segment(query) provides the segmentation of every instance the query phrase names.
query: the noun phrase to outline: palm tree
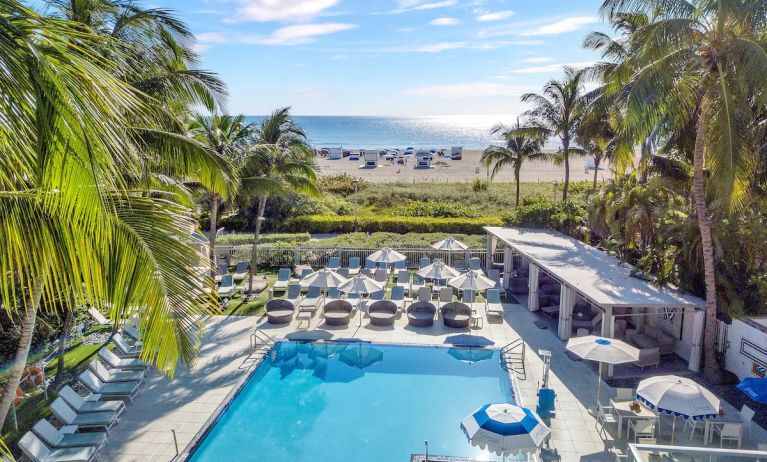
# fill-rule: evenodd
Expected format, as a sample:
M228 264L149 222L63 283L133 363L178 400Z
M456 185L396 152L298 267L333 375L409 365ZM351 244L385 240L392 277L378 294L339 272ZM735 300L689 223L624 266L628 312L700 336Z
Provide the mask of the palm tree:
M756 144L752 134L756 132L752 124L757 113L764 109L767 92L767 48L764 41L764 32L767 19L767 1L729 2L638 0L605 0L602 6L603 13L610 18L621 13L643 13L652 19L647 25L639 28L630 35L631 49L637 51L627 59L634 70L622 99L627 124L640 133L649 133L662 122L675 130L694 122L696 127L693 155L693 181L692 194L700 231L706 291L705 356L704 370L707 377L716 381L719 369L714 350L717 308L717 295L714 248L712 234L712 219L707 201L704 167L710 169L709 186L715 194L714 207L722 213L739 208L746 202L750 175Z
M561 80L551 80L543 87L543 94L527 93L522 96L522 101L534 105L531 109L527 110L523 115L529 119L529 123L534 129L533 134L545 133L559 137L562 145L561 153L565 169L565 176L562 195L563 201L567 200L569 185L569 160L570 150L581 115L583 103L583 94L584 72L565 65L564 69L565 77ZM519 134L530 133L524 129L520 129ZM510 136L517 136L516 132Z
M491 129L491 135L502 135L505 141L505 146L491 146L485 149L481 157L481 163L491 169L491 180L504 168L509 166L513 168L516 185L515 207L519 205L520 195L520 174L523 163L527 160L545 160L549 158L548 154L541 152L546 138L546 133L531 127L522 127L518 119L513 127L498 125Z
M594 163L594 173L592 189L596 191L597 187L598 174L599 168L603 161L609 158L614 149L616 136L610 124L607 109L600 104L600 100L595 102L587 106L581 121L576 131L576 140L581 149L577 150L583 155L590 157Z
M134 187L144 176L147 165L161 165L173 172L183 172L213 186L223 182L224 172L205 167L221 163L206 151L183 150L183 154L208 156L184 167L173 162L172 150L152 152L165 157L149 159L137 138L157 126L157 111L149 99L112 74L122 56L116 48L106 58L104 38L68 20L51 20L17 2L1 0L0 13L0 67L9 78L0 79L0 114L14 114L0 122L0 255L4 277L0 278L0 304L9 315L20 318L21 336L0 404L0 426L5 420L17 385L26 363L39 310L55 311L59 294L71 294L76 303L110 308L109 316L117 323L138 311L144 346L142 357L172 375L178 361L193 362L201 333L198 316L216 312L216 303L205 291L205 284L189 266L178 264L198 257L187 241L194 227L189 209L167 197Z
M189 134L215 152L221 157L227 159L233 165L241 164L246 154L248 143L252 136L251 132L252 124L246 124L244 115L233 116L216 114L212 116L198 115L189 123ZM209 257L211 262L215 262L215 247L218 215L220 203L220 197L216 192L210 192L210 226Z
M248 284L248 293L253 294L253 281L257 272L258 260L258 246L261 227L267 202L270 196L297 193L314 195L319 194L316 169L313 159L313 152L309 146L304 131L292 118L289 106L276 110L254 128L254 144L240 171L242 194L249 197L258 197L258 202Z

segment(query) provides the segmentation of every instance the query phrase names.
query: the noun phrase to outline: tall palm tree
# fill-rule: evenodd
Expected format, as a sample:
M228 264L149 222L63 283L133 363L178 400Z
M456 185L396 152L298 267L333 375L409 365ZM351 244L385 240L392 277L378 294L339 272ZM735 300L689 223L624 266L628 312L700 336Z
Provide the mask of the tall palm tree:
M746 201L756 142L753 138L755 115L765 107L767 95L767 47L764 40L764 32L767 25L767 1L732 2L695 0L669 2L664 0L605 0L602 6L603 13L609 17L622 13L643 12L653 20L631 34L632 49L638 51L628 59L636 70L629 80L629 88L622 97L627 123L640 133L648 133L661 122L676 130L694 121L696 128L693 155L693 181L692 194L700 232L706 290L705 357L704 373L712 380L717 379L719 369L714 350L717 308L717 292L711 215L707 201L705 167L711 170L708 185L716 198L713 206L721 213L741 207Z
M547 133L551 136L558 136L562 145L561 153L565 169L565 175L562 195L563 201L567 200L569 185L569 160L571 144L575 137L575 133L580 119L584 102L583 97L584 71L565 66L564 70L565 76L560 80L551 80L543 87L543 94L527 93L522 96L522 102L532 103L532 108L524 112L524 116L528 118L530 124L535 129L534 133ZM529 133L528 129L520 129L519 134Z
M616 136L611 126L609 121L607 108L601 105L599 100L587 106L581 121L576 131L576 140L579 146L582 154L591 158L594 163L594 174L592 187L593 191L597 189L598 172L602 162L609 158L613 151L616 141Z
M483 151L480 161L485 166L492 169L490 176L492 180L503 168L512 167L516 184L515 206L519 206L520 194L520 174L523 163L528 160L545 160L549 158L548 154L541 152L548 133L537 130L533 127L523 127L517 118L516 124L510 128L500 124L491 129L491 135L501 135L505 141L505 146L490 146Z
M313 195L319 194L319 188L312 150L309 146L304 131L292 118L289 106L276 110L254 128L254 144L240 171L241 183L241 192L244 196L258 198L258 203L248 282L248 293L253 294L253 281L257 272L258 260L258 246L261 227L267 202L270 196L297 193Z
M216 115L211 116L197 115L189 124L189 134L215 152L221 157L226 159L234 165L239 166L245 157L248 144L252 137L251 124L246 124L244 115ZM210 192L210 224L209 257L212 263L215 259L215 248L220 198L216 192Z
M0 281L0 305L9 315L20 318L21 336L0 404L0 426L5 420L17 385L26 363L39 310L55 311L57 296L70 293L76 302L108 308L115 323L138 312L144 345L142 357L172 375L178 361L193 362L201 331L198 316L216 312L216 303L205 291L205 284L192 269L178 262L193 260L197 255L187 242L194 226L187 208L168 197L135 187L149 162L138 141L140 133L157 127L158 111L145 96L111 73L122 56L117 48L106 57L103 37L73 21L49 19L13 0L0 0L0 67L9 78L0 79L0 114L13 115L0 121L0 265L3 269ZM207 168L220 162L212 156L190 167L174 164L170 150L160 164L213 185L222 183L223 171ZM208 155L207 151L183 151L187 154Z

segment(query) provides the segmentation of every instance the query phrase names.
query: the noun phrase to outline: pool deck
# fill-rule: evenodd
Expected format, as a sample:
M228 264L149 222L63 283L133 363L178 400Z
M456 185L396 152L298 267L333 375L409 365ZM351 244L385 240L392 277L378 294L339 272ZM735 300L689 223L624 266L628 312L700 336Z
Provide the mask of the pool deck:
M155 372L147 380L143 390L112 430L107 446L100 452L102 461L129 462L170 461L176 456L176 450L171 430L175 430L179 451L182 451L257 362L250 348L250 335L257 326L274 338L352 339L382 343L435 345L450 344L448 337L465 333L480 341L480 336L491 340L497 349L521 337L527 345L525 364L526 377L517 381L517 403L534 409L537 403L537 390L542 379L543 363L537 353L541 348L552 351L550 386L557 392L556 417L550 420L551 434L550 445L557 449L563 462L614 460L610 448L626 444L613 441L612 435L597 432L594 418L588 409L595 404L596 374L584 362L571 360L565 353L564 345L551 330L535 327L535 315L518 304L505 304L505 318L485 318L481 327L469 330L446 328L438 318L431 328L409 328L405 316L399 316L393 327L371 327L365 318L358 327L359 316L355 317L348 327L327 327L318 314L309 323L296 321L282 326L274 326L257 317L214 317L209 319L198 362L193 369L179 368L172 380ZM767 442L767 433L754 424L753 440ZM602 383L603 402L616 392ZM744 448L753 447L746 430ZM671 426L664 418L662 426ZM722 406L731 412L726 402Z

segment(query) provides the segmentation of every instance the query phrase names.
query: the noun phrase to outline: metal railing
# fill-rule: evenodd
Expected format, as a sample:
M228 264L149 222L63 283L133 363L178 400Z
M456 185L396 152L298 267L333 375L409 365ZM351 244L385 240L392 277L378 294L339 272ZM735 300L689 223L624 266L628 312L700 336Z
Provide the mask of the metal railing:
M266 347L267 349L271 349L278 341L272 337L261 329L256 328L250 336L250 345L252 350L255 350L262 346ZM259 341L261 342L259 345Z
M628 444L628 462L701 462L705 461L712 462L716 461L739 462L767 462L767 452L763 451L734 449L729 448L677 446L642 444Z
M500 360L503 367L511 370L517 374L518 378L522 379L526 378L525 361L526 345L522 338L518 338L501 348L500 353Z

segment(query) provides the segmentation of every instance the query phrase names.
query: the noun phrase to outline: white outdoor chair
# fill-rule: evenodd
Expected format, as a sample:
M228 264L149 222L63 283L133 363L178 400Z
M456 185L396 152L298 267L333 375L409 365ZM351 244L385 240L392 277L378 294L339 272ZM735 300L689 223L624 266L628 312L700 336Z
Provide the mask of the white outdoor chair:
M453 302L453 291L452 287L442 287L439 292L438 303L438 308L443 304Z
M599 431L606 433L606 425L617 425L618 421L615 415L613 407L599 404L597 406L597 418L595 422L595 428Z
M639 420L629 421L627 428L627 438L633 431L634 435L634 441L637 442L639 438L655 438L655 420L645 419L637 419Z
M714 432L720 436L720 447L724 447L724 443L725 441L737 443L737 447L740 448L742 443L743 424L739 423L724 423L723 425L714 427Z

